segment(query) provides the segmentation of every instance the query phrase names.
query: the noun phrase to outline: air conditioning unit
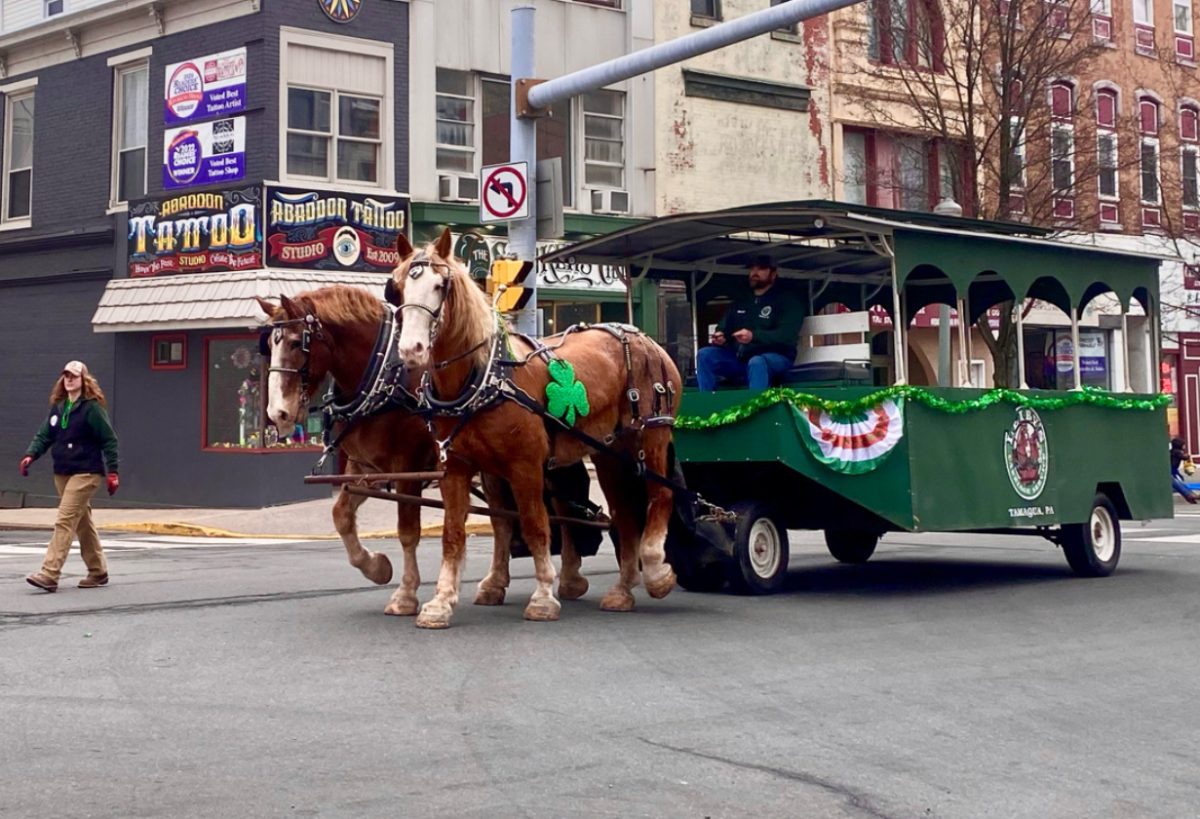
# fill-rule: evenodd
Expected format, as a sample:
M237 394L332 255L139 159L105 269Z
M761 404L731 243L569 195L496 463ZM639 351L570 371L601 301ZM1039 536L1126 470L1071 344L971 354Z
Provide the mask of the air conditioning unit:
M479 201L479 182L477 177L464 175L439 175L439 200L449 202L462 202Z
M602 214L628 214L630 210L630 197L628 191L609 189L591 190L591 209L593 213Z

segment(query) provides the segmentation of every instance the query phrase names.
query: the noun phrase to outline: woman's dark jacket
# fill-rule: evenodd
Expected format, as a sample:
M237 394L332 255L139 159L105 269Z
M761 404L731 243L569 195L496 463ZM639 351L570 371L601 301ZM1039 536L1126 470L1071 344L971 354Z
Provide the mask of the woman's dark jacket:
M65 400L54 405L45 421L33 439L25 453L36 460L49 449L52 453L55 474L63 475L112 473L118 471L118 440L105 409L94 399L81 398L73 404L64 424L63 419Z

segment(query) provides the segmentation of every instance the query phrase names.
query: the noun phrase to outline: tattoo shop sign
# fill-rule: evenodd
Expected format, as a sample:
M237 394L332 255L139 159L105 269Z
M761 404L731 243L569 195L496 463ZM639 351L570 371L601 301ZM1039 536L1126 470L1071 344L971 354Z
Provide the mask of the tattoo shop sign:
M620 265L595 265L578 263L572 257L561 261L538 265L537 287L609 293L625 293L624 267ZM508 250L507 238L466 233L455 235L454 254L466 264L472 277L481 280L487 277L493 260L506 257ZM568 246L567 242L538 242L536 248L537 255L541 255Z
M216 185L242 179L245 174L245 116L240 116L182 127L165 129L162 180L163 188L168 190L196 186Z
M247 51L245 47L168 65L165 70L164 99L164 125L175 126L216 117L226 117L246 109Z
M409 202L408 198L269 187L267 191L266 213L267 231L267 261L269 266L307 269L390 273L400 262L395 246L398 235L407 232L409 220Z
M131 278L165 274L248 270L262 267L260 212L262 205L262 191L257 185L232 190L174 195L129 203L128 269Z

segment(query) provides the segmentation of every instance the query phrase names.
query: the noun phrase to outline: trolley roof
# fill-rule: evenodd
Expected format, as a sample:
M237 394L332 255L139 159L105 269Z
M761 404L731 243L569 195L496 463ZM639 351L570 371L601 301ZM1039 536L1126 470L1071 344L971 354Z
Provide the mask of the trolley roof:
M628 264L631 277L680 278L735 273L742 275L752 258L764 254L773 258L783 280L800 280L796 286L807 287L814 310L835 301L859 310L878 304L891 309L893 272L905 294L907 314L933 303L955 303L959 297L968 299L972 319L993 305L1017 297L1037 298L1080 313L1096 295L1112 291L1127 308L1134 298L1149 312L1157 309L1160 261L1173 257L1105 249L1047 238L1050 231L1028 225L868 207L822 200L771 203L660 217L542 255L543 262Z

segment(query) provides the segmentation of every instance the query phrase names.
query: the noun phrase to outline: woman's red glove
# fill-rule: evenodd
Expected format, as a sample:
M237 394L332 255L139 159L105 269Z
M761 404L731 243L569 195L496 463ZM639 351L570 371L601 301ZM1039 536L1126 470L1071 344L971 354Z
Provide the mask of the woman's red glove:
M107 491L110 496L116 492L120 484L118 472L110 472L107 476Z
M19 470L22 477L28 477L29 471L29 467L33 461L33 457L27 455L20 462Z

